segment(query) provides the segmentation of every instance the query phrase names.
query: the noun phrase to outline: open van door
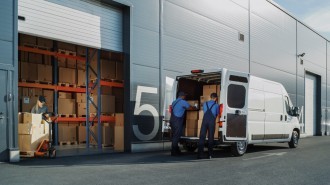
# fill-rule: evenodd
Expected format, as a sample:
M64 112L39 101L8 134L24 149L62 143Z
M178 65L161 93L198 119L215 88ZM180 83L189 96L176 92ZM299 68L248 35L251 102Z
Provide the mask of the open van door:
M228 70L224 69L224 77L222 83L222 92L223 94L221 103L225 104L224 105L223 124L223 128L224 142L228 142L247 141L247 130L248 98L249 78L249 74L238 72Z

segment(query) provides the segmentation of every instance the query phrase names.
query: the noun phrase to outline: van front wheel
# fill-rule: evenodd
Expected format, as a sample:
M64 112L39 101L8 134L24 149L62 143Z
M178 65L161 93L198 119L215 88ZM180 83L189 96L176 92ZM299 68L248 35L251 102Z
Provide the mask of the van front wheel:
M290 148L296 148L298 146L299 136L298 132L294 130L292 133L292 136L290 142L288 143Z
M234 143L231 147L231 153L235 156L241 156L245 154L247 147L247 142L245 141L242 141Z

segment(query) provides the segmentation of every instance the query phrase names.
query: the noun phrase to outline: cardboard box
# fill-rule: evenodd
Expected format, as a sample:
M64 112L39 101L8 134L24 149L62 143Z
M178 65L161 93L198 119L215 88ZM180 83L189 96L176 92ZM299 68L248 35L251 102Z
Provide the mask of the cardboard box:
M44 55L43 58L43 63L46 65L52 65L51 61L52 63L52 61L51 57L53 56L48 55Z
M122 113L116 113L115 116L115 125L122 126L124 126L124 114Z
M29 95L29 88L21 87L18 88L21 90L21 96L18 97L30 96Z
M114 125L111 125L107 126L102 126L102 137L101 135L102 141L102 145L105 146L110 146L114 145ZM94 126L92 126L91 129L95 135L97 140L98 134L98 126L96 125ZM98 144L94 137L91 134L90 139L90 141L92 145L96 145Z
M85 62L77 61L77 69L80 70L84 70L85 71L86 70L86 66Z
M40 96L44 94L43 93L42 89L38 88L28 88L28 95L32 97L36 96Z
M31 112L32 107L35 106L38 99L38 97L22 97L22 104L21 102L22 108L22 112Z
M206 97L211 95L211 93L217 93L217 85L204 85L203 88L203 96L205 96Z
M50 49L53 48L53 42L52 40L39 37L37 39L37 45L40 46Z
M198 120L186 120L186 128L194 129L198 127Z
M75 107L75 99L65 99L59 98L58 101L58 114L76 114Z
M19 56L18 59L20 62L28 62L28 52L22 51L21 51Z
M72 94L71 93L63 92L59 92L59 98L64 99L72 99Z
M18 134L35 134L40 135L45 134L45 125L43 124L38 123L40 124L25 123L19 123L18 126Z
M106 86L101 86L101 94L104 95L112 95L112 87Z
M122 62L116 62L116 79L119 80L124 80L124 63Z
M101 95L101 112L104 113L115 113L115 97L110 95Z
M66 50L74 52L76 51L75 45L73 44L66 43L62 42L58 42L57 45L58 49Z
M216 91L217 94L219 99L220 99L220 95L221 89L220 91L221 86L220 85L216 85L216 87L217 93Z
M48 140L49 138L48 134L41 134L39 135L35 134L29 135L23 134L19 134L18 136L18 140L19 150L22 152L31 152L35 151L40 144L43 140Z
M211 100L210 96L201 96L200 99L200 104L202 105L206 102L210 100Z
M42 54L34 53L28 53L28 59L29 63L43 64L42 63Z
M22 62L21 63L21 75L20 75L22 80L27 80L34 81L38 80L38 73L37 66L38 68L37 64Z
M80 86L86 86L86 71L84 70L79 70L78 68L77 72L78 74L77 85Z
M67 68L74 68L75 69L77 65L77 61L78 60L74 59L67 58L66 64L67 66Z
M66 58L61 57L57 57L57 61L58 67L61 67L66 68L67 64L66 66Z
M44 89L42 93L45 98L46 98L46 102L48 106L53 104L54 102L54 91L52 90L48 90Z
M77 55L80 56L85 57L86 55L86 47L82 46L77 46Z
M48 65L38 64L38 80L40 81L47 82L51 82L53 81L52 76L52 68L53 70L52 66Z
M76 71L75 69L65 68L59 67L59 82L62 83L76 84Z
M76 102L79 103L85 103L86 105L86 93L76 93Z
M190 100L186 101L190 104L190 106L200 105L199 104L198 100Z
M35 45L37 44L37 40L35 36L26 35L20 34L20 39L19 37L20 41L20 45L23 46L24 44Z
M189 120L198 120L198 118L199 112L197 111L187 111L186 119Z
M86 126L78 126L77 129L78 141L79 143L86 142Z
M186 128L185 131L185 136L190 137L197 137L197 128L192 129L190 128Z
M197 111L199 112L198 119L201 120L202 120L204 115L204 111L203 110L199 110L201 111Z
M25 113L21 113L22 119L22 123L27 124L41 124L42 122L42 115L40 114Z
M77 141L77 130L76 126L64 125L59 124L58 127L58 141L61 142L72 142Z
M77 113L78 117L81 117L82 115L86 115L86 103L77 103Z
M100 65L101 71L101 79L116 79L116 63L115 61L107 60L103 60L103 58L100 62L101 66ZM92 60L91 65L94 70L98 69L97 68L97 60ZM94 73L90 72L90 77L92 78L96 78L96 77Z
M116 151L123 152L124 150L124 128L123 124L121 127L121 125L117 125L117 121L116 124L114 128L114 150Z

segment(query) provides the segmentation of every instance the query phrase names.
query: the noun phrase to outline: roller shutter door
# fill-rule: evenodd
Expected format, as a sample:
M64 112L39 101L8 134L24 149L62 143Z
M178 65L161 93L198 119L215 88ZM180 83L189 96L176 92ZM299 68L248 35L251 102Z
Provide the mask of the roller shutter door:
M121 9L100 2L95 0L18 0L18 15L23 16L26 20L18 20L18 31L22 33L47 38L95 48L99 48L116 51L122 51L122 21L123 17Z

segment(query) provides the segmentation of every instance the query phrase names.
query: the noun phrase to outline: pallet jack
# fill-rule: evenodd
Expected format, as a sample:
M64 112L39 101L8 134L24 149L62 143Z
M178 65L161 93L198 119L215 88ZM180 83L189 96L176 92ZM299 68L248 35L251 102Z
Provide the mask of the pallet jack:
M49 125L49 139L47 140L43 140L39 145L37 148L36 152L34 153L35 157L41 157L56 158L56 150L54 146L52 146L52 134L53 136L52 129L52 124L57 118L57 116L51 117L49 116L54 115L51 113L46 113L42 114L42 119L48 123Z

